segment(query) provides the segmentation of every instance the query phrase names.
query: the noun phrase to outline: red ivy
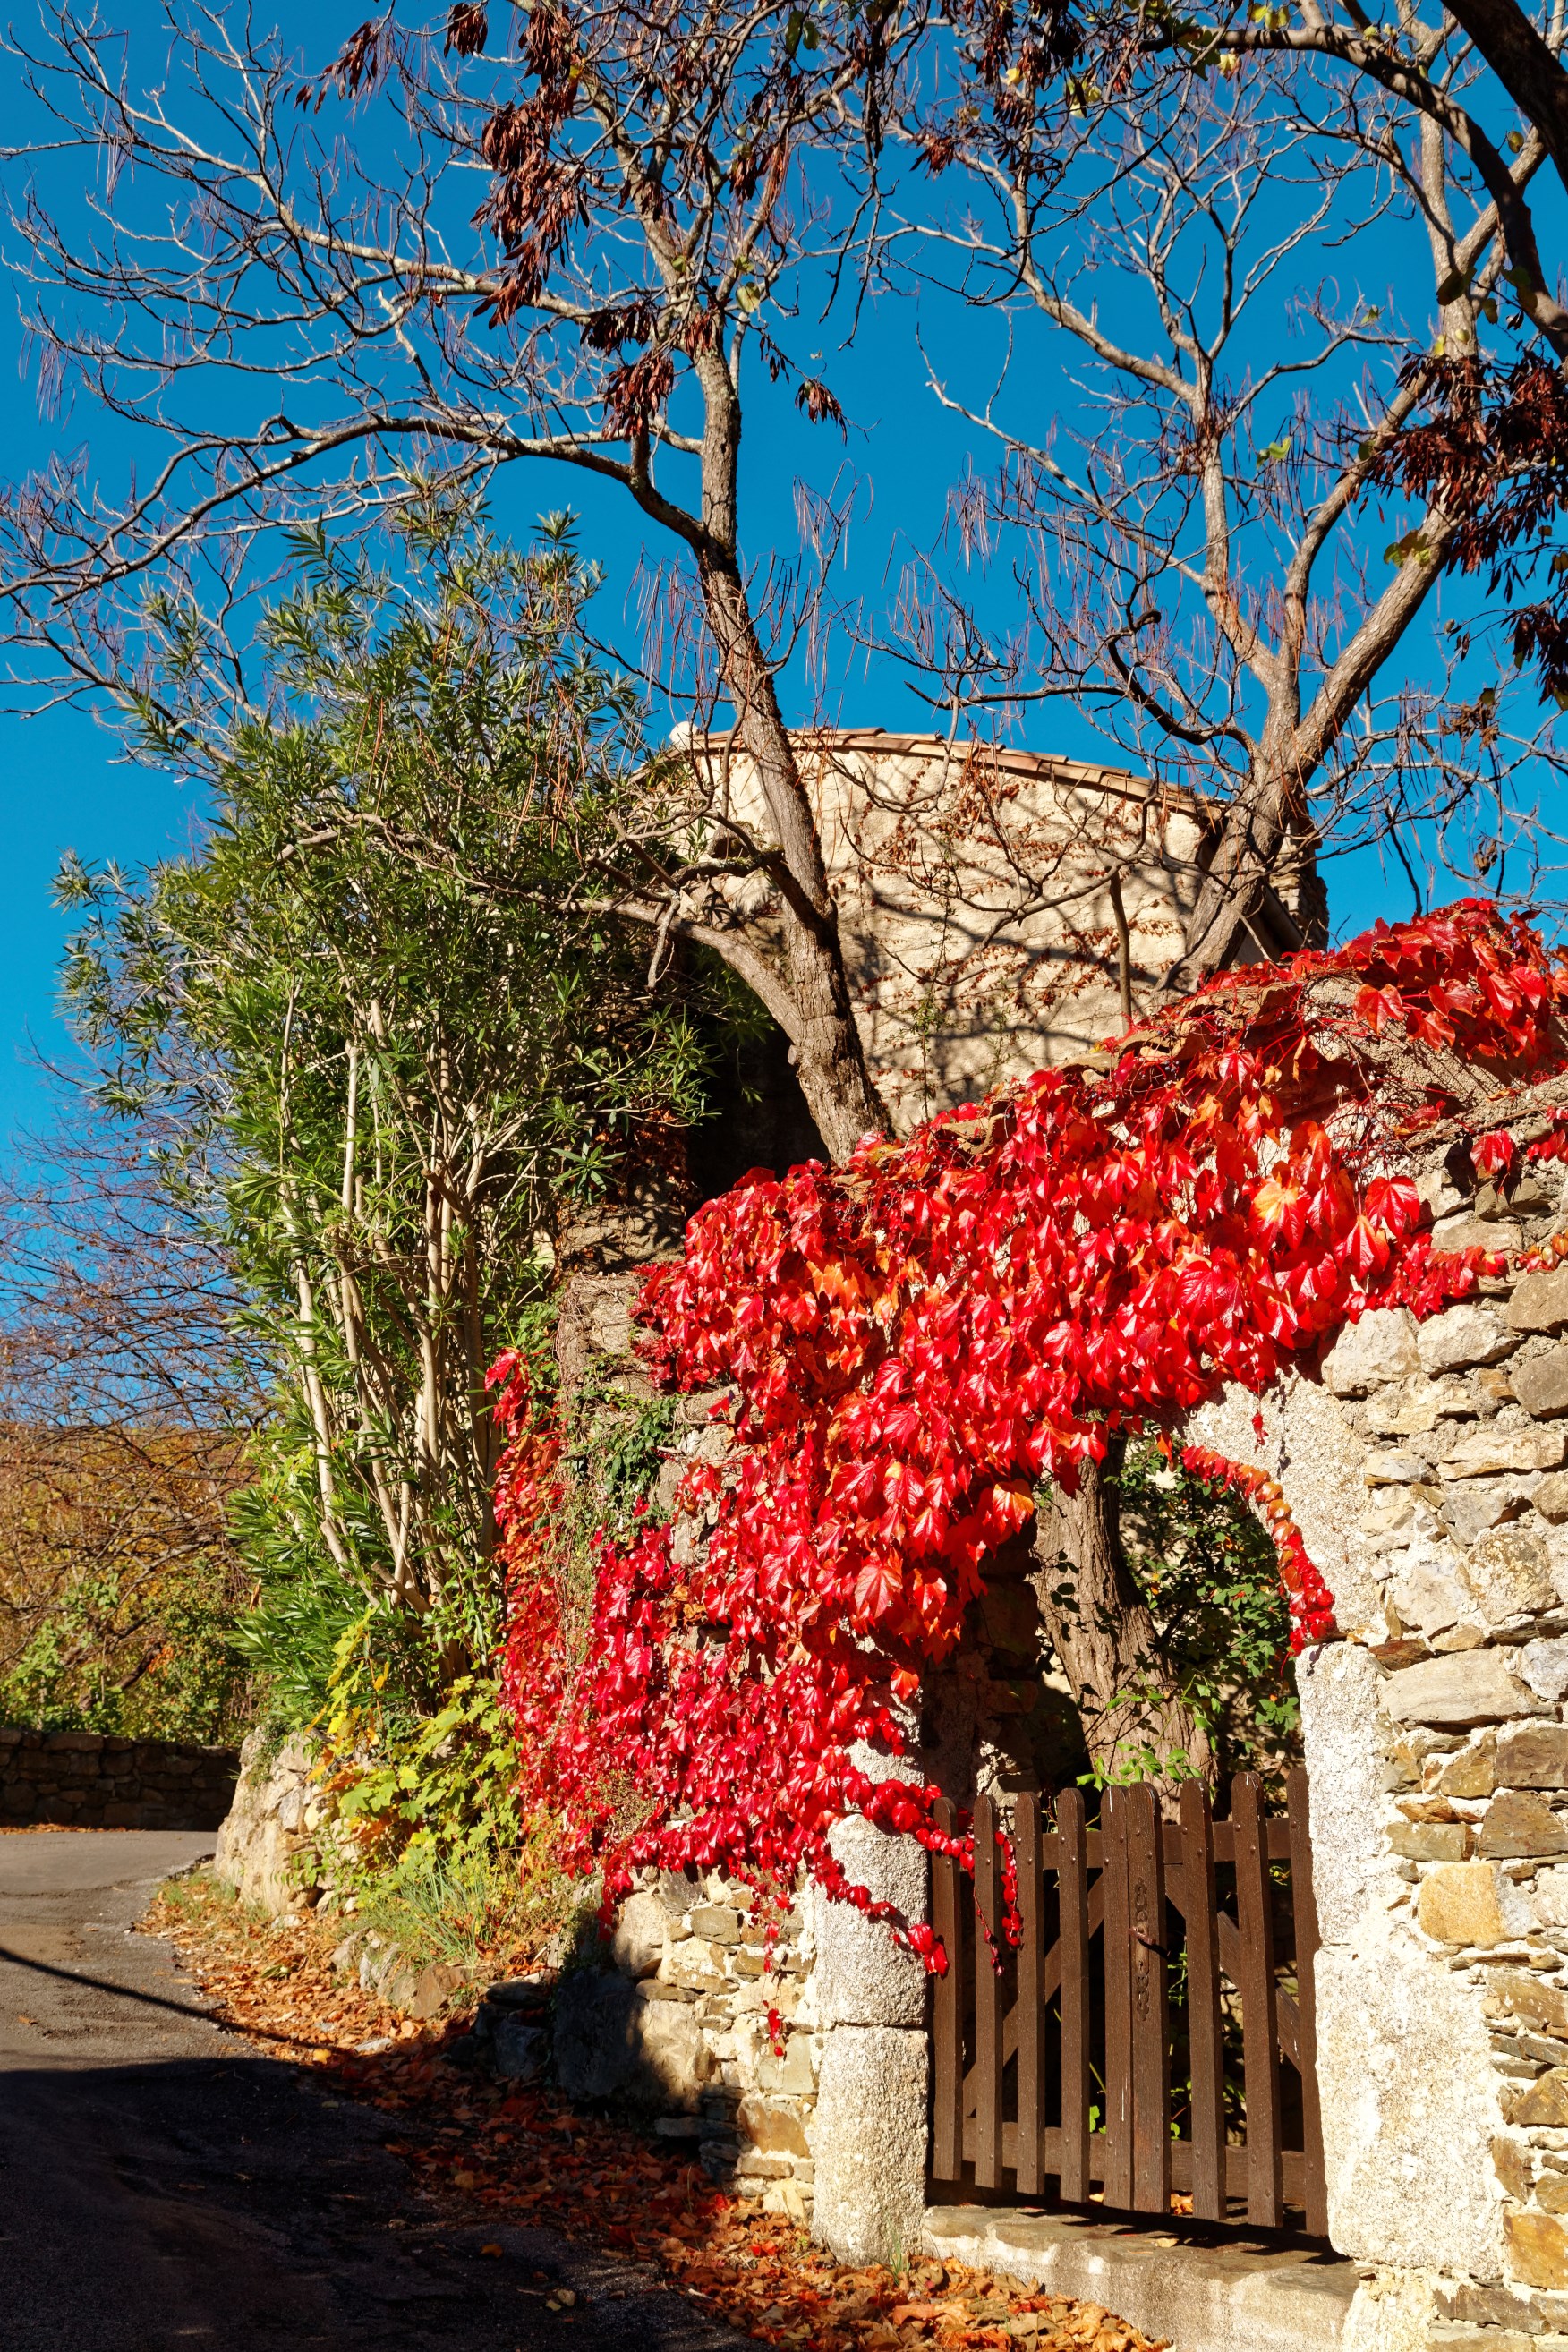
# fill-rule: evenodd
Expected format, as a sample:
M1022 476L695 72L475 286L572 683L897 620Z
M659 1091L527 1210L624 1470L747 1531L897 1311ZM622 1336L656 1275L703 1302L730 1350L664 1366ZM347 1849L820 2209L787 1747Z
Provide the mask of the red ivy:
M1473 900L1436 918L1373 930L1340 951L1225 977L1088 1063L1041 1072L979 1106L944 1114L900 1145L868 1140L847 1165L754 1173L690 1221L683 1258L653 1273L639 1301L649 1365L667 1387L721 1391L729 1460L688 1473L680 1505L714 1521L701 1558L678 1559L672 1525L647 1525L627 1548L603 1548L584 1664L567 1667L549 1547L554 1443L528 1418L510 1360L499 1417L517 1429L498 1502L514 1586L507 1674L534 1802L558 1814L577 1863L605 1867L607 1900L640 1864L722 1870L783 1895L800 1873L892 1926L937 1969L941 1946L849 1881L827 1839L849 1813L972 1861L968 1839L936 1829L936 1789L861 1769L853 1748L901 1758L921 1676L952 1652L992 1554L1029 1523L1042 1476L1070 1486L1116 1428L1166 1433L1228 1381L1261 1393L1287 1365L1375 1305L1433 1314L1500 1265L1479 1249L1435 1253L1409 1170L1411 1141L1455 1108L1455 1061L1480 1066L1495 1090L1568 1066L1559 1017L1568 977L1531 929ZM1194 1449L1187 1466L1247 1492L1274 1532L1298 1646L1332 1633L1331 1601L1273 1480ZM1498 1171L1512 1165L1499 1129L1475 1156Z

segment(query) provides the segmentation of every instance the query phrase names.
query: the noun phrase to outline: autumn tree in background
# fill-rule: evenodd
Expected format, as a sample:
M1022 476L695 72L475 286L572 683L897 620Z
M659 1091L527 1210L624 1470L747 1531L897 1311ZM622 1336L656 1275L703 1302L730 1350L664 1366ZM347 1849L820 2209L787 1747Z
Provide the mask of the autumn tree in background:
M230 1636L254 1590L234 1538L231 1507L249 1476L247 1444L268 1410L265 1369L246 1339L232 1262L175 1171L180 1139L154 1118L132 1127L100 1110L80 1085L65 1085L60 1128L10 1161L0 1183L0 1721L209 1740L231 1735L249 1711L247 1679Z

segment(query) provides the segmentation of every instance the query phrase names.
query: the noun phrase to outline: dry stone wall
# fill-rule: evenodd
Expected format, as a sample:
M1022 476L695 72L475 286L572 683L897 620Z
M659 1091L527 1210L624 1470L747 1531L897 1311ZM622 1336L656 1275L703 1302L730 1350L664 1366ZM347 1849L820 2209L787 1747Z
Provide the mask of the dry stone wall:
M238 1755L230 1748L178 1743L149 1742L87 1732L42 1732L0 1728L0 1826L45 1825L199 1831L216 1830L228 1810L238 1770Z
M608 2097L654 2112L657 2133L690 2139L713 2176L803 2220L846 2260L897 2260L918 2244L922 2222L927 2124L926 1978L920 1964L855 1911L804 1887L772 1950L752 1923L750 1892L713 1876L700 1886L664 1873L646 1879L618 1912L608 1968L564 1976L554 1998L554 2065L563 2087L577 2098ZM629 1356L629 1304L641 1273L587 1269L576 1273L563 1288L557 1350L564 1392L647 1394L646 1378ZM918 1920L927 1914L926 1862L919 1847L850 1820L833 1832L833 1847L850 1875ZM680 1482L698 1461L723 1468L731 1444L727 1427L712 1419L710 1395L680 1396L654 1507L669 1514ZM689 1564L708 1539L715 1514L711 1503L675 1521L675 1559ZM880 1775L919 1767L860 1757Z
M244 1899L279 1916L315 1901L318 1889L313 1863L318 1834L326 1815L315 1777L316 1752L306 1740L294 1736L280 1743L259 1730L247 1736L240 1752L241 1767L231 1806L220 1829L214 1862L214 1872Z
M1316 1376L1292 1376L1263 1402L1261 1440L1252 1425L1257 1401L1238 1392L1194 1415L1188 1435L1277 1475L1334 1595L1342 1639L1306 1652L1300 1665L1322 1948L1315 1977L1331 2239L1367 2267L1353 2337L1360 2352L1568 2352L1568 1270L1483 1282L1481 1295L1419 1325L1405 1309L1373 1313L1340 1335ZM1472 1203L1436 1185L1437 1239L1510 1251L1561 1227L1565 1208L1555 1169L1503 1201L1488 1189Z
M771 1942L752 1908L750 1892L714 1874L702 1882L662 1873L648 1878L619 1908L605 1965L571 1969L555 1986L552 2031L554 2075L569 2096L585 2102L605 2101L651 2116L656 2136L689 2143L713 2179L799 2221L810 2218L816 2190L811 2136L822 2050L812 1983L813 1937L810 1918L800 1910L785 1916Z

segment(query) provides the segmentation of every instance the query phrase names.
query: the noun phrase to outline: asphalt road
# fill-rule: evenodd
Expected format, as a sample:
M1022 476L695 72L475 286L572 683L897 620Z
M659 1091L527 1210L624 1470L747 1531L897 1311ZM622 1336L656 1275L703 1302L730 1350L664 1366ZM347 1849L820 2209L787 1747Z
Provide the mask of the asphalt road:
M382 2147L386 2118L334 2096L297 2066L272 2061L208 2021L167 1944L132 1932L157 1880L211 1852L211 1839L158 1832L0 1835L0 2352L739 2352L744 2342L676 2294L545 2230L453 2224L422 2200L404 2166ZM572 2312L549 2313L543 2299L559 2284L581 2298ZM503 2258L480 2257L480 2245L499 2242Z

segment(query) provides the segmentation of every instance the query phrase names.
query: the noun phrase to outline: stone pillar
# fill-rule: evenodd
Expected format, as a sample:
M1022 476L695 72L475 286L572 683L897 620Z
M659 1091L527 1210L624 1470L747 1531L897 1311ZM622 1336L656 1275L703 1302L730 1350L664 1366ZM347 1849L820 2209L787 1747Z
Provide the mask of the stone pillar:
M1190 1435L1277 1475L1334 1596L1342 1639L1308 1651L1299 1664L1322 1947L1316 1972L1319 2059L1332 2242L1365 2267L1348 2338L1359 2352L1568 2352L1568 1270L1485 1284L1484 1295L1418 1325L1405 1309L1374 1313L1341 1335L1316 1377L1293 1375L1263 1402L1264 1438L1252 1429L1257 1401L1237 1391L1193 1416ZM1465 1234L1516 1249L1519 1234Z
M815 2163L814 2235L844 2262L903 2265L921 2247L927 2165L929 2069L926 1974L919 1960L893 1942L887 1929L842 1902L830 1902L813 1890L815 1958L806 1999L821 2038L821 2063L810 2136ZM892 1836L853 1816L836 1826L829 1843L852 1881L896 1905L912 1923L928 1917L929 1872L925 1852L910 1838ZM917 1766L861 1751L853 1759L859 1768L879 1778L919 1778Z

